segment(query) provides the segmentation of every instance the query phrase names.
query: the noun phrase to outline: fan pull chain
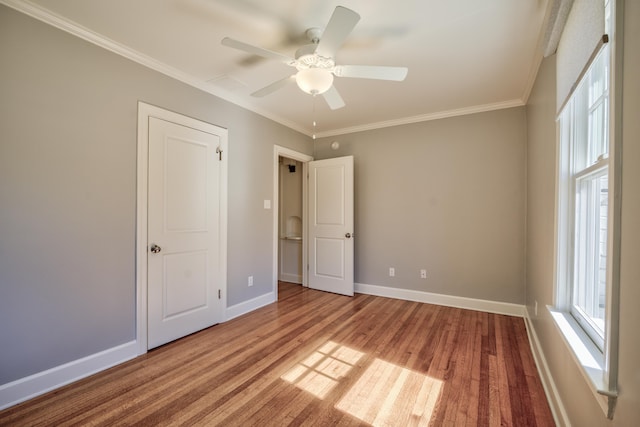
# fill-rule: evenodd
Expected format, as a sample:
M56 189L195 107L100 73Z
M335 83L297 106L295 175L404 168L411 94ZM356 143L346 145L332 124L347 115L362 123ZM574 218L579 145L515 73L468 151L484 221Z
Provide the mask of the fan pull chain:
M317 127L316 118L316 94L314 94L312 95L313 99L313 105L312 116L313 120L312 125L313 123L313 128L312 139L315 140L316 138L316 125Z

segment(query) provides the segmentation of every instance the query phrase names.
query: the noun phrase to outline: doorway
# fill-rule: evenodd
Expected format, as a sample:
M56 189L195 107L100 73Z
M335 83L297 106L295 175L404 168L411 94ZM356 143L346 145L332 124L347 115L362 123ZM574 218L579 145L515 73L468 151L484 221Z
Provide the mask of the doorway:
M302 162L285 157L279 156L279 207L278 236L279 234L278 280L301 285L303 276L302 250L304 245L303 238L303 224L302 215L303 204L302 200L303 172Z
M307 234L307 189L306 180L309 162L313 160L311 156L283 147L275 145L273 163L274 178L273 201L273 216L273 291L274 299L278 300L278 281L283 277L303 286L307 286ZM283 187L297 191L297 178L301 180L299 184L301 193L300 204L295 199L291 200L283 206L280 195ZM295 166L295 171L286 177L287 182L281 178L281 173L289 173L289 166ZM301 271L294 268L298 256ZM280 261L285 261L289 264L282 270ZM292 270L298 271L292 275Z

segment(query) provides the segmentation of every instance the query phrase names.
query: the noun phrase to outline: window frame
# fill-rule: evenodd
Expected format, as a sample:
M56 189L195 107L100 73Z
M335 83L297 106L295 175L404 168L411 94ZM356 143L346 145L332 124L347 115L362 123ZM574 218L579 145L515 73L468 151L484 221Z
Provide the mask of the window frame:
M608 169L608 190L605 324L602 345L598 347L571 313L572 299L571 289L573 282L572 270L573 250L573 226L567 222L568 214L575 218L575 207L573 201L574 187L571 175L573 165L567 161L571 155L572 144L562 143L573 136L576 129L565 120L565 115L572 114L572 102L566 100L557 116L556 211L555 225L556 243L554 259L555 296L554 305L547 307L554 322L601 408L608 418L612 420L617 397L618 371L619 314L620 295L619 297L621 217L621 168L622 160L621 143L622 127L620 114L622 102L622 52L621 45L616 42L616 33L622 33L623 13L623 0L605 0L606 28L611 38L605 35L587 65L574 89L579 85L599 54L603 45L609 42L608 102L606 108L609 123L604 135L608 136L609 156L604 156L588 168L587 174L604 168Z

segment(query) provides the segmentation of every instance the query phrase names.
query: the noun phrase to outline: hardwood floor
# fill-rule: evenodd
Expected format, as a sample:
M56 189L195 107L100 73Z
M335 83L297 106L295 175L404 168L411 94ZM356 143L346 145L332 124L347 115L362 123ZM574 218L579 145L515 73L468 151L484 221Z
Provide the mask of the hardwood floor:
M51 425L212 425L235 426L329 425L550 426L554 423L531 353L523 320L513 317L357 294L352 298L310 290L297 285L281 283L278 302L246 315L163 346L129 362L0 412L0 425L22 426Z

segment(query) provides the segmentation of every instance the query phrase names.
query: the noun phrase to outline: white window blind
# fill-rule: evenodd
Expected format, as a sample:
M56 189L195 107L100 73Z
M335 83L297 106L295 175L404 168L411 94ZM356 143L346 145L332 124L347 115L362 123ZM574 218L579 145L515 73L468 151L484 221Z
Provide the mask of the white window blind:
M557 84L557 111L561 110L594 56L600 49L605 31L605 2L601 0L574 0L558 46L556 62Z

